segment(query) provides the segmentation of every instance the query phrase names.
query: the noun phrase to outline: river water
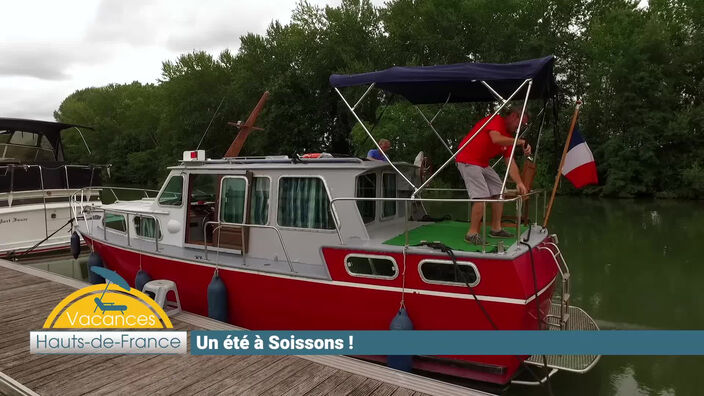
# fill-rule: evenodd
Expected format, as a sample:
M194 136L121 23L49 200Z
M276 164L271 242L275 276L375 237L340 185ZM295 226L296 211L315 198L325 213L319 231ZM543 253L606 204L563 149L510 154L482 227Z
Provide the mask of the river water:
M701 295L704 278L704 267L698 255L697 245L704 242L704 203L693 201L650 200L611 200L588 198L558 197L549 228L558 235L561 248L572 274L572 304L583 308L596 320L601 329L704 329L704 300ZM704 368L704 357L670 356L602 356L596 367L586 374L557 373L553 378L552 385L555 395L702 395L702 385L696 380L700 370ZM513 395L547 395L545 388L529 389L514 387L507 393Z
M572 274L572 303L586 310L597 322L601 329L704 329L704 300L701 296L701 285L704 281L704 266L697 253L698 242L704 244L704 204L695 201L611 200L588 198L558 197L549 228L559 236L559 242ZM704 365L704 357L670 356L603 356L594 369L585 375L557 373L551 383L554 395L695 395L703 393L696 377ZM65 258L32 262L28 265L80 279L88 279L83 257L77 261ZM506 395L547 395L547 389L514 386L507 390Z

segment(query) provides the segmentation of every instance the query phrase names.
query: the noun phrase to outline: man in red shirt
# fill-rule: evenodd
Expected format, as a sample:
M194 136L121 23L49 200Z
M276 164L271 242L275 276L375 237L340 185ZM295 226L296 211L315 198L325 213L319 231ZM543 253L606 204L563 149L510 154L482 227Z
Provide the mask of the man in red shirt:
M489 160L498 155L502 154L509 168L509 174L516 184L520 194L524 194L528 192L521 179L515 160L509 162L515 134L518 128L521 118L521 111L515 108L505 117L496 115L482 130L456 157L457 166L465 182L470 198L477 199L496 197L500 194L503 182L496 172L489 165ZM480 245L484 243L479 235L480 225L484 210L485 202L476 202L472 204L470 229L464 239L469 243ZM501 220L503 209L503 202L492 202L491 237L511 238L512 234L501 228ZM485 124L490 117L485 117L477 123L462 141L459 148L469 139ZM530 155L531 148L524 139L518 139L517 146L521 146L526 155ZM523 115L523 125L528 123L528 114Z

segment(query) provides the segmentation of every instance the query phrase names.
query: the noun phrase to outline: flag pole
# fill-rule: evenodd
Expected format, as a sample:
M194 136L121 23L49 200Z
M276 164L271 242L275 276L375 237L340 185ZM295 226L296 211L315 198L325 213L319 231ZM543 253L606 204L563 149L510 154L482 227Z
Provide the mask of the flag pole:
M580 108L582 104L581 100L577 100L573 116L567 138L564 147L561 159L556 176L555 181L550 200L549 201L543 225L543 229L547 226L553 205L560 179L561 173L567 153L569 148L569 144L571 140L578 116Z

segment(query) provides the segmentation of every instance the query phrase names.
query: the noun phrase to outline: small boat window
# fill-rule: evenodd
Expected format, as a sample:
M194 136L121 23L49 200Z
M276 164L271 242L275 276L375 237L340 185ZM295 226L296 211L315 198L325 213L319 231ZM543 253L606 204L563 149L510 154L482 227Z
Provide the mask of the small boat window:
M117 231L122 232L126 232L126 224L125 217L120 214L109 213L105 213L104 218L105 227Z
M154 239L156 234L160 240L162 237L161 233L157 226L154 218L141 216L135 216L133 220L136 234L138 236L146 238Z
M270 179L267 177L256 177L253 179L252 200L250 211L250 222L253 224L257 224L264 225L268 224L269 197L270 193Z
M163 191L159 197L158 201L159 205L172 206L181 206L182 202L183 178L182 176L172 176L167 183L167 184Z
M420 272L424 281L431 283L457 285L465 285L465 281L472 286L476 286L479 282L480 278L479 273L475 265L470 262L457 262L456 266L452 261L446 260L423 260L420 264Z
M359 176L357 179L356 197L365 198L376 198L376 173L368 173ZM357 201L357 205L364 223L368 223L375 220L375 215L376 201L368 201Z
M32 132L5 130L0 130L0 158L24 161L55 161L54 149L51 143L44 135Z
M222 179L220 214L221 221L229 223L244 223L244 213L247 184L247 180L242 177L226 177Z
M351 254L346 257L345 262L346 269L349 274L354 276L371 277L377 277L391 279L397 278L398 270L395 260L392 258L387 256L367 255L357 255Z
M280 226L289 227L317 229L334 229L335 227L332 215L330 201L322 179L315 177L283 177L279 179L278 210L277 220Z
M386 172L382 174L383 176L383 181L382 185L383 189L383 198L397 198L397 193L396 174L392 173L386 173ZM383 201L382 218L392 217L396 214L397 202L395 201Z
M10 140L10 144L24 145L29 146L37 146L39 142L41 135L32 132L16 131L12 136Z

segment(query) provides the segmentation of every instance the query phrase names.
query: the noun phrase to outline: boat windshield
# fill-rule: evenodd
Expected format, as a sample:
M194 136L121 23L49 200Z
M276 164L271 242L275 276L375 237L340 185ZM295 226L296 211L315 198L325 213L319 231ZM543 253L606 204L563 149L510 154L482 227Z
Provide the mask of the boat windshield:
M0 161L11 162L20 162L55 161L54 148L48 138L42 134L15 130L0 130Z

